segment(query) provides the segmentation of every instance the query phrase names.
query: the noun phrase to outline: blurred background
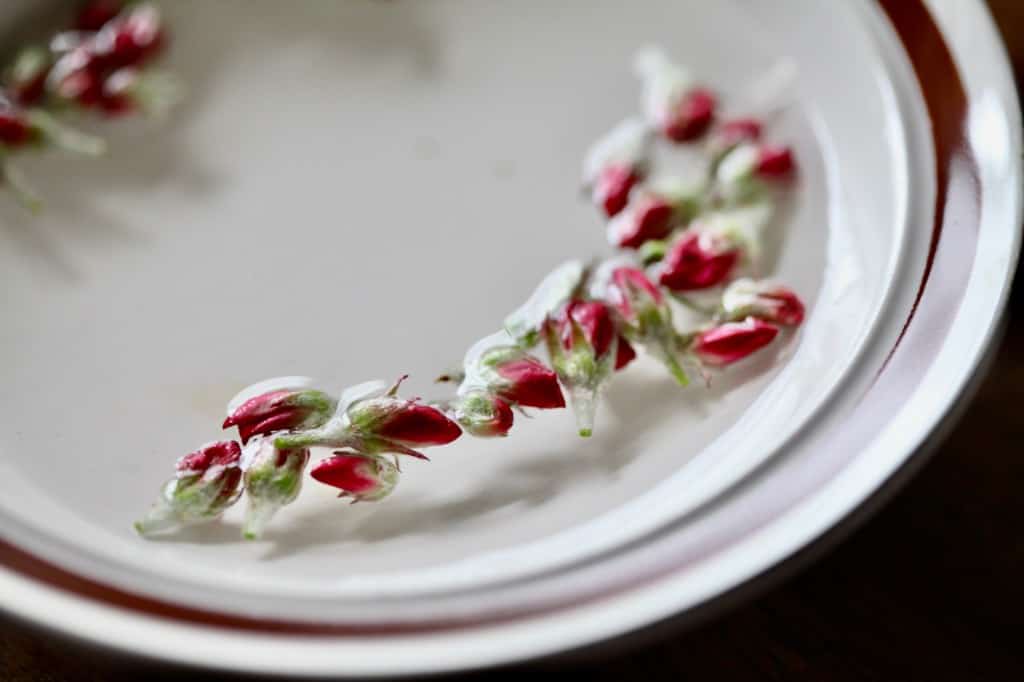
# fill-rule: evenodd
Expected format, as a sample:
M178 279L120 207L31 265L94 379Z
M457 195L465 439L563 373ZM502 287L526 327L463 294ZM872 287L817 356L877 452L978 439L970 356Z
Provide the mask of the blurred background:
M679 632L669 624L641 635L620 650L603 646L600 658L544 664L541 668L600 679L857 680L900 679L955 680L1024 679L1024 649L1020 641L1021 610L1024 605L1024 547L1019 528L1024 511L1021 483L1024 479L1024 422L1019 415L1024 393L1024 290L1018 281L1007 316L1004 339L993 357L990 371L960 421L926 467L878 514L809 568L765 587L751 600L725 607L696 628ZM170 669L155 670L141 662L121 660L0 617L0 678L3 682L102 681L125 679L218 680L224 677ZM1005 39L1020 87L1024 78L1024 0L987 0ZM539 672L536 667L514 673Z

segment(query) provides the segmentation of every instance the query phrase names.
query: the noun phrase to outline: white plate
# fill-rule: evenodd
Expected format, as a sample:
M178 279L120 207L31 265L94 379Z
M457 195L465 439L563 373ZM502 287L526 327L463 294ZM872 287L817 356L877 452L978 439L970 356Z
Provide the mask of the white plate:
M453 670L536 657L588 645L705 604L776 565L833 527L906 465L961 396L991 338L1016 261L1020 218L1019 115L1006 62L982 3L931 0L937 24L914 2L704 2L376 1L298 4L165 2L175 41L168 61L191 88L185 104L167 124L111 124L112 158L91 163L47 157L23 165L46 188L47 212L33 221L4 206L3 298L0 494L0 606L20 615L110 646L204 666L296 674L356 675ZM580 157L591 140L637 107L630 55L657 42L722 92L726 108L781 105L770 135L794 144L802 173L778 221L773 273L806 296L811 315L799 334L705 390L678 391L646 364L616 378L591 443L577 441L567 414L543 414L501 444L463 439L426 463L410 463L398 492L384 503L349 508L312 484L259 544L240 541L235 510L222 523L147 543L130 528L181 453L216 436L225 400L250 381L273 375L306 374L340 385L411 372L413 392L430 393L429 379L491 330L553 263L604 249L602 223L576 195ZM787 73L760 101L750 87Z

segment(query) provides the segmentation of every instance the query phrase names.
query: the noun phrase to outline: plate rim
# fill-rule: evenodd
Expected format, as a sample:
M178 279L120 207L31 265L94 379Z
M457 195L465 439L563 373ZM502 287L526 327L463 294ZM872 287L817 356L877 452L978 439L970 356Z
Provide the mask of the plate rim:
M92 641L121 648L133 647L134 652L169 659L169 647L156 645L157 636L170 633L166 628L181 628L129 613L140 608L146 598L123 593L127 599L112 609L95 602L104 590L117 592L117 588L96 584L64 571L6 543L0 537L0 586L15 587L8 594L26 595L17 602L6 600L1 606L29 620L86 638ZM923 439L889 463L891 470L886 470L877 481L869 476L861 479L860 494L850 495L844 506L834 504L830 514L821 514L818 528L805 528L799 539L790 538L770 571L792 570L797 562L825 543L835 541L837 532L844 533L864 518L909 475L908 470L923 463L926 453L922 449ZM1010 119L1009 133L1012 150L1020 150L1020 113L1005 51L986 8L981 0L959 7L970 7L972 23L984 26L991 39L988 58L981 55L984 46L958 44L957 36L944 34L941 24L944 17L948 20L953 8L940 0L916 0L902 6L918 6L924 11L926 1L939 34L963 76L974 60L988 59L987 68L992 70L991 82L1003 97L1005 112ZM953 388L936 411L926 417L925 438L934 435L936 429L949 424L949 412L968 389L996 334L999 315L1007 298L1021 239L1021 160L1017 153L1011 165L1013 187L1007 199L1015 223L1009 226L1013 240L1003 276L991 286L998 289L983 312L987 323ZM540 642L536 634L528 637L518 631L523 627L534 627L533 620L506 626L506 635L517 644L505 647L500 656L465 646L462 659L449 656L430 661L429 665L383 668L376 670L358 669L359 674L453 670L533 657L572 647L562 642ZM138 634L133 643L111 641L112 630L101 634L85 633L73 624L102 614L106 620L121 620L119 631L126 632L147 623L150 627L149 646L140 651ZM637 601L673 591L671 578L617 598L634 600L633 619L628 623L616 623L617 629L626 630L647 625L666 616L638 615ZM253 669L243 659L227 662L220 660L216 647L207 646L190 653L191 661L177 657L177 662L233 669ZM710 593L696 610L767 578L768 563L762 559L752 562L761 566L753 575L739 576L729 588ZM296 674L352 674L352 660L346 660L331 668L318 668L300 662L296 664L283 663L282 670ZM622 633L600 632L592 625L575 629L577 644L586 644ZM244 635L227 635L221 630L229 623L212 621L212 627L201 627L204 638L219 635L236 638ZM899 0L877 0L892 21L898 24ZM63 604L64 622L56 620L54 604ZM985 206L986 193L979 187L980 194L978 219ZM967 149L975 149L966 133L962 141ZM73 587L66 585L68 574L79 582ZM654 603L647 606L662 612L666 605ZM903 48L908 51L907 38L896 26L903 39ZM373 648L373 642L361 641L359 646ZM576 619L587 612L587 607L577 610ZM970 97L964 84L965 103L970 103ZM68 617L69 612L77 613L79 618ZM973 262L970 270L973 275L977 265ZM930 266L926 270L924 280L928 279Z

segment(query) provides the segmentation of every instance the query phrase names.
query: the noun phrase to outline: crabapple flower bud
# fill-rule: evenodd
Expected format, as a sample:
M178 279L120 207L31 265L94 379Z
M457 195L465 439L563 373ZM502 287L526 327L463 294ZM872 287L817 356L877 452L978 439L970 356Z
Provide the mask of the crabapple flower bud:
M245 490L248 498L248 506L243 527L243 536L247 539L256 539L262 536L265 527L280 508L294 501L301 490L302 476L310 456L309 450L305 448L282 450L275 447L273 439L258 436L245 446L242 457Z
M751 143L759 140L762 133L762 123L755 118L739 118L727 121L723 123L713 131L708 142L708 150L713 164L717 164L727 153L742 143Z
M664 238L672 231L676 217L675 207L664 198L649 194L645 194L628 206L608 223L607 234L609 243L619 248L636 249L651 240L658 240Z
M124 4L121 0L92 0L84 5L75 17L74 28L80 31L94 32L99 30L121 12Z
M594 417L600 393L614 369L618 355L618 333L609 307L602 302L574 300L549 321L546 327L546 339L549 352L558 377L567 388L576 418L579 434L585 438L592 434Z
M113 69L139 65L157 53L163 46L165 38L160 11L153 3L143 2L133 5L103 25L88 44L88 48L96 68Z
M25 49L18 53L12 65L5 75L4 83L8 95L21 106L29 106L37 104L44 97L46 80L53 63L53 57L50 51L40 46L34 46Z
M533 347L540 339L540 335L547 319L570 300L585 278L587 270L581 261L573 260L561 264L544 278L525 303L507 317L504 324L506 331L513 340L520 345L527 348Z
M725 199L731 201L742 201L756 195L760 190L759 181L784 179L795 171L795 163L790 148L773 145L744 142L736 145L721 158L715 171L716 180L720 191Z
M677 335L672 322L671 311L663 294L648 278L641 269L611 261L601 268L595 278L593 295L602 297L615 308L623 322L622 330L626 338L645 347L663 363L680 386L688 386L689 380L676 354Z
M709 288L721 284L730 276L740 259L740 249L728 239L709 231L690 230L680 236L669 248L658 270L658 280L660 284L675 292L684 292Z
M651 147L651 136L648 128L641 120L631 118L622 122L591 146L584 159L583 174L584 186L590 189L594 204L600 206L609 218L623 209L627 203L631 189L645 176Z
M423 459L428 458L413 448L448 444L462 435L459 426L436 407L422 403L417 399L406 399L397 397L398 387L408 376L402 376L390 387L384 382L368 382L348 389L342 394L335 416L319 428L279 436L275 438L275 446L284 449L314 446L345 448L364 454L404 454Z
M727 287L722 298L722 311L725 319L732 320L744 319L749 316L774 323L789 326L797 326L803 322L805 311L804 305L795 292L788 288L772 282L744 278L734 282Z
M233 401L222 427L226 429L236 425L243 444L248 442L253 436L284 430L306 430L320 427L332 417L338 403L321 390L287 385L294 378L284 378L280 380L270 380L245 389L240 395L251 393L255 387L263 387L265 390L241 402Z
M698 138L710 127L717 103L715 95L705 88L695 87L688 73L668 60L667 56L659 49L650 48L640 52L635 59L635 69L643 83L643 108L647 120L668 139L674 142L687 142Z
M146 516L135 524L136 530L143 535L182 527L215 519L237 500L241 493L242 472L240 466L241 448L236 441L221 441L208 444L196 451L179 459L176 466L176 477L165 484L157 502Z
M339 489L339 497L351 497L353 503L361 501L378 501L389 495L397 484L400 474L397 466L388 459L379 456L343 451L336 451L333 456L321 461L312 468L311 475L314 479L326 485Z
M482 390L472 390L461 395L454 401L453 406L455 418L465 431L476 437L484 437L507 436L513 424L514 416L512 409L506 401L499 397Z
M542 409L555 409L565 407L565 401L555 372L536 357L515 346L499 345L480 352L473 364L467 368L467 376L472 377L465 385L472 387L478 384L509 402L524 407L532 407ZM469 353L467 359L473 356Z
M753 317L749 317L740 322L727 322L697 334L692 341L692 352L706 365L722 366L734 363L748 356L769 344L778 334L778 327Z

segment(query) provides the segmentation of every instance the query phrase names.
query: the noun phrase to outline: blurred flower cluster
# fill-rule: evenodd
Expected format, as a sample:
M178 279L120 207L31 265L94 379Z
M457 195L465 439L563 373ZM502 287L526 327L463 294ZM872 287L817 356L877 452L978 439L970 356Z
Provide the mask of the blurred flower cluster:
M77 112L95 112L104 117L112 117L134 112L161 114L177 99L180 90L174 78L153 68L152 62L167 44L167 34L157 7L149 2L126 3L119 0L92 0L81 8L68 27L52 36L48 43L28 46L21 49L3 72L0 84L0 180L12 190L19 201L29 209L36 210L41 203L9 160L12 155L28 150L56 148L90 156L101 155L105 149L104 140L79 132L63 121Z

